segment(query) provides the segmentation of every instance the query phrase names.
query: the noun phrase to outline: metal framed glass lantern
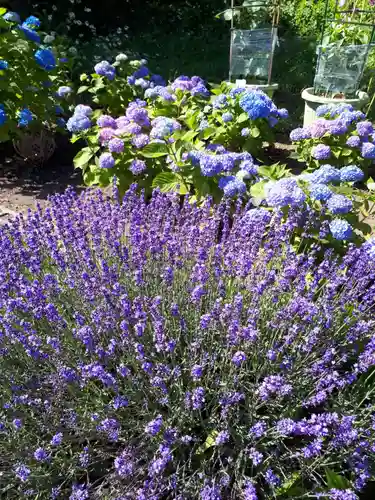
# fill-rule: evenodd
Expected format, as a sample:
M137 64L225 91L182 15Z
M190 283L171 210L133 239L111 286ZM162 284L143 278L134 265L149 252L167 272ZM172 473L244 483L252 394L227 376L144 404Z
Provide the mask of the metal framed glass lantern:
M279 3L271 4L265 0L247 0L243 1L242 5L236 5L236 0L231 0L231 32L229 66L229 81L232 82L238 81L255 86L271 86L272 80L272 69L274 52L277 42L277 27L279 20Z
M360 85L371 47L374 41L375 27L375 8L370 6L367 0L362 0L355 2L351 0L335 0L333 7L331 0L326 0L325 18L320 43L317 48L317 64L314 82L314 94L331 98L341 98L346 99L355 97ZM362 2L364 8L360 7Z

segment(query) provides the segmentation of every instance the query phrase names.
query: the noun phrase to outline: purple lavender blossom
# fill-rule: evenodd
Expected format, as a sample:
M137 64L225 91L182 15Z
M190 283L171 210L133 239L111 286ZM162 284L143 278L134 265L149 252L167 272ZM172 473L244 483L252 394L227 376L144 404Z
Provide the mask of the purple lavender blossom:
M249 431L249 435L255 437L255 438L259 438L263 436L265 434L267 427L265 422L259 421L261 422L258 422L251 427Z
M27 481L28 478L31 472L29 468L22 464L15 467L15 475L23 482Z
M159 433L163 425L163 419L161 415L158 415L155 419L151 421L145 426L145 430L146 434L148 434L154 436Z
M61 432L56 434L52 437L50 443L52 446L57 446L62 443L63 438L63 434Z
M203 372L203 367L200 365L194 365L191 370L191 375L194 381L195 381L199 380L202 376Z
M258 394L262 400L268 400L272 396L279 396L283 397L288 395L292 393L292 385L286 382L283 376L279 375L272 375L265 378L259 387Z
M276 487L280 485L281 483L281 482L280 478L276 475L275 475L271 468L267 469L264 475L266 482L272 487Z
M233 355L232 360L232 361L237 367L241 366L242 363L246 361L247 357L245 353L242 351L238 351Z
M191 398L192 403L192 407L194 410L198 410L202 408L204 404L205 400L205 389L202 387L198 387L193 390Z
M258 498L254 484L248 481L247 481L245 485L245 487L243 491L243 496L244 500L258 500Z
M114 460L114 465L117 473L120 477L125 478L131 476L134 472L135 466L131 452L129 450L125 450Z
M42 448L40 447L36 449L36 450L34 453L34 458L38 461L43 462L48 460L49 456L48 453Z
M264 455L256 450L255 448L251 448L249 451L249 457L252 461L252 462L255 467L259 465L263 462Z
M216 445L221 445L226 443L229 441L230 435L228 431L224 430L225 431L220 431L216 437L215 442Z

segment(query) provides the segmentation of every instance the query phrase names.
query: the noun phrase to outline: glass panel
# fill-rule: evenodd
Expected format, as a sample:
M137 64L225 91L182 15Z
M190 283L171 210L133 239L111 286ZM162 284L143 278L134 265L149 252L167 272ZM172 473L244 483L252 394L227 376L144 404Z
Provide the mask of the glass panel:
M314 81L314 89L316 94L342 94L348 97L354 94L358 88L368 54L369 45L352 45L339 47L333 44L332 46L318 46L318 64Z
M244 30L232 30L231 43L230 78L242 78L259 80L267 82L268 78L273 54L277 39L277 28L266 28L268 29Z

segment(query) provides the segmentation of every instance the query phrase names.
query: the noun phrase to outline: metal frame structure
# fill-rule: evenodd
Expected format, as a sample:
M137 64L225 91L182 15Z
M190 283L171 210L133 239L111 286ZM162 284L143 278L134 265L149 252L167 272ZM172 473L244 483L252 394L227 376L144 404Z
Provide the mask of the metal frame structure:
M371 28L371 33L367 44L367 49L362 66L360 71L360 75L356 83L356 91L358 89L366 64L371 45L373 44L375 36L375 8L371 9L357 9L355 0L353 2L353 6L349 9L340 7L340 0L335 0L334 9L330 11L330 0L326 0L324 17L324 21L321 34L320 48L323 48L324 44L324 39L329 25L333 23L340 25L355 25L359 27L363 27ZM319 71L319 67L321 59L322 50L319 49L315 75L317 75ZM364 17L371 20L371 22L366 22L360 18ZM314 79L314 93L317 91Z
M234 13L236 10L247 9L250 7L262 7L267 8L270 2L266 0L247 0L246 5L241 5L239 6L235 5L235 0L231 0L231 6L230 8L232 12L230 30L231 34L230 43L229 66L229 82L232 78L232 74L231 70L233 62L233 44L234 32L236 31L234 17ZM272 3L273 8L271 26L270 24L272 41L276 40L277 34L277 29L280 17L280 5L278 0L274 0ZM269 61L267 83L269 85L271 84L271 80L272 72L275 43L272 42ZM245 31L256 31L254 30L242 30Z

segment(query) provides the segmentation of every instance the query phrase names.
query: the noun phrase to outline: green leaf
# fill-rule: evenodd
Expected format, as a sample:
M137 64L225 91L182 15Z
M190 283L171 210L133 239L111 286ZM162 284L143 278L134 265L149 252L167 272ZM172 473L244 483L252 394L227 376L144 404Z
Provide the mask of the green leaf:
M342 149L341 150L341 156L342 156L346 157L351 155L352 154L352 150L348 148L344 148Z
M204 129L202 133L201 132L201 137L205 138L203 139L207 139L209 138L213 135L215 134L216 130L214 127L209 127L205 129Z
M250 189L250 194L255 198L260 199L264 199L265 197L265 189L264 191L265 186L267 183L267 181L261 181L257 183L252 185Z
M177 192L182 195L188 193L188 190L181 177L174 173L170 172L161 172L153 178L152 188L159 187L162 192L170 192L172 191Z
M374 180L370 177L367 182L366 184L368 189L371 191L375 191L375 184Z
M0 16L3 16L7 11L7 9L5 8L0 8Z
M251 134L253 138L258 138L261 134L261 133L258 127L256 126L252 126L251 129Z
M168 155L169 151L167 145L164 143L151 142L143 148L140 152L140 154L146 158L156 158Z
M77 94L80 94L88 90L89 88L89 86L83 85L84 86L80 86L77 91Z
M295 484L300 478L300 473L296 472L292 474L290 478L286 479L281 486L276 489L276 496L280 496L284 494L287 494Z
M238 122L236 123L242 123L249 120L249 115L246 113L241 113L238 117L236 121Z
M344 489L350 488L350 484L349 480L333 471L333 470L327 468L325 469L326 473L326 477L327 485L330 489L341 489L346 490Z
M202 446L200 446L196 452L197 455L203 454L206 450L214 446L215 446L216 437L219 435L218 431L214 430L210 432L211 433L207 436L206 440Z
M181 139L184 141L190 142L193 141L197 134L198 133L194 130L191 130L182 135Z
M80 151L78 152L73 161L75 169L76 168L84 168L88 164L95 154L95 152L91 148L85 147Z

